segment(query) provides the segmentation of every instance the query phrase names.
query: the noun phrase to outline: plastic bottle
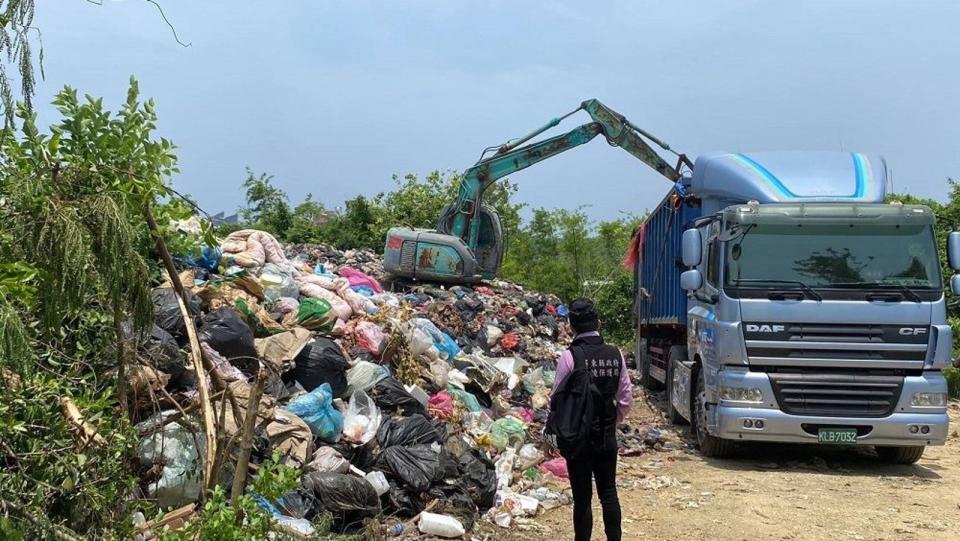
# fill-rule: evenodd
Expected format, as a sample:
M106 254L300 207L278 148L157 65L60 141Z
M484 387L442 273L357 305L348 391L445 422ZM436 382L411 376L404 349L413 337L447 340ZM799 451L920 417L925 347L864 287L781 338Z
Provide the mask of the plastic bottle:
M404 533L405 529L403 523L398 522L392 526L387 530L387 536L394 537L399 536Z
M422 512L418 523L418 527L421 533L443 537L452 538L459 537L465 534L465 529L460 521L450 516L431 513L427 512Z
M378 496L381 496L389 491L389 484L384 474L379 471L373 471L368 473L364 476L368 483L373 486Z

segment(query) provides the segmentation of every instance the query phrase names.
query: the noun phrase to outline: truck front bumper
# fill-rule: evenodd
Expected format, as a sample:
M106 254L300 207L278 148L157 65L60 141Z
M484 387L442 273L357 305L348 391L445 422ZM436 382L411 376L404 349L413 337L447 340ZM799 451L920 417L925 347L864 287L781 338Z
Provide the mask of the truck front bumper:
M857 445L913 446L924 445L944 445L948 434L949 416L945 413L894 413L884 418L859 418L825 417L790 415L774 409L769 409L716 405L717 437L734 440L803 443L818 443L818 429L822 427L856 427L858 431ZM921 427L929 427L926 434L919 432ZM917 433L911 433L911 426L919 427ZM762 428L756 428L757 420L761 421Z

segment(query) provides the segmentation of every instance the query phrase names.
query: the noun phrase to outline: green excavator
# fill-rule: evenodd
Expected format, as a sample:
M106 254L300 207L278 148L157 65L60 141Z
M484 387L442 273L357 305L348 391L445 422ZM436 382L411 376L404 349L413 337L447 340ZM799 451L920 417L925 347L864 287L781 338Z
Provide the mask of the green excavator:
M692 164L685 155L676 153L664 142L629 122L626 118L594 99L583 101L577 109L552 120L542 127L521 138L485 150L479 161L463 173L456 200L442 208L436 230L395 227L388 231L384 254L385 271L395 277L455 284L466 284L495 278L500 266L505 248L501 223L497 210L482 203L484 191L499 179L583 144L602 134L610 145L622 148L674 183L679 181L683 166L692 169ZM522 146L527 142L557 125L566 118L581 110L587 112L593 120L563 134ZM672 166L653 150L647 140L678 157L676 165Z

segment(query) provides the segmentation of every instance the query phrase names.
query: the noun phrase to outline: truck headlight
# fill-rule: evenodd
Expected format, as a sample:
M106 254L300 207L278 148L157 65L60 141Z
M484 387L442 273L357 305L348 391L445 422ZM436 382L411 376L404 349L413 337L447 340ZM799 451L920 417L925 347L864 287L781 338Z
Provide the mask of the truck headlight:
M749 388L726 386L720 386L719 390L720 398L723 400L735 402L758 403L763 402L763 394L761 390L757 388Z
M913 394L911 403L912 407L946 407L947 401L947 394L940 392L921 392Z

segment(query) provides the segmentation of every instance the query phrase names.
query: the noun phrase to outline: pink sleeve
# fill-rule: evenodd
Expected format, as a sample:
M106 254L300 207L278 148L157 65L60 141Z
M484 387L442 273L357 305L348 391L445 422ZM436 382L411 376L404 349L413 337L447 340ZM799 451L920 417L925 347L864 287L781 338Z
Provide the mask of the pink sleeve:
M573 369L573 357L570 350L565 350L558 359L557 363L557 367L555 375L555 379L552 392L555 392L559 385Z
M616 396L617 406L617 420L618 424L623 422L633 404L632 385L624 356L621 351L621 373L620 380Z

